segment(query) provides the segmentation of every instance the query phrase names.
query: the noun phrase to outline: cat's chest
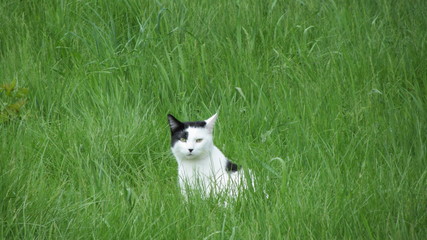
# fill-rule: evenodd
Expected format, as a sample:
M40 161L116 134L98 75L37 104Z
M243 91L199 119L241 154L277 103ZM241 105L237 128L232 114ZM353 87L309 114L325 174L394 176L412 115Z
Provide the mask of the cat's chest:
M212 192L218 192L223 191L229 181L230 176L227 172L221 169L216 169L211 166L207 167L200 167L188 166L182 165L184 166L179 167L179 183L182 190L187 189L197 189L203 191L207 196Z
M180 177L187 179L194 179L199 178L204 179L215 178L223 174L224 170L223 172L221 165L217 166L219 164L208 164L210 163L201 164L181 163L178 170Z

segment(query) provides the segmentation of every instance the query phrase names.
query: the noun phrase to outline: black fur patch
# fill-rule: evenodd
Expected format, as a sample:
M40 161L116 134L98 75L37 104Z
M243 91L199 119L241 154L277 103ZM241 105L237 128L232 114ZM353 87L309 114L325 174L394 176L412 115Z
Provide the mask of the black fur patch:
M226 167L226 171L229 172L235 172L239 170L240 168L240 166L234 163L227 159Z
M206 126L206 122L204 121L197 121L193 122L184 122L184 125L186 125L190 127L198 127L202 128Z
M171 146L173 147L175 143L181 139L182 138L188 138L188 132L185 130L189 127L198 127L202 128L206 126L206 122L205 121L185 122L181 122L178 120L173 116L169 114L168 113L168 117L171 133Z
M171 146L173 147L175 143L181 139L182 138L183 138L187 139L188 137L188 132L185 130L181 130L183 131L176 131L172 133L171 138Z

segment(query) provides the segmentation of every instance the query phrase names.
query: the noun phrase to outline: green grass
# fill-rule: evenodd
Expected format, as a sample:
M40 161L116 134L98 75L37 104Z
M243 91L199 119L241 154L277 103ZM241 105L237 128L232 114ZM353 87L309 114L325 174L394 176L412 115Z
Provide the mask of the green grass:
M0 124L0 239L338 239L421 239L427 236L427 96L427 2L422 0L406 1L320 1L314 0L286 1L85 1L0 1L0 85L17 79L18 86L29 88L24 117ZM169 112L183 120L205 120L217 110L220 114L215 133L216 144L228 157L254 171L259 178L258 187L269 191L270 199L264 199L261 192L248 192L232 207L222 208L213 200L194 199L188 204L183 203L177 184L176 163L169 150L169 132L166 116ZM3 105L6 100L4 93L0 97Z

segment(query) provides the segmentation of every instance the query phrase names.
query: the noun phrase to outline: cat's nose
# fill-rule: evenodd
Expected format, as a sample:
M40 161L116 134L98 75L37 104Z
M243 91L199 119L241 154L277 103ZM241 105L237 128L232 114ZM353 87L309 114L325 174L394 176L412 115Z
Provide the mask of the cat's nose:
M195 149L188 149L190 153Z

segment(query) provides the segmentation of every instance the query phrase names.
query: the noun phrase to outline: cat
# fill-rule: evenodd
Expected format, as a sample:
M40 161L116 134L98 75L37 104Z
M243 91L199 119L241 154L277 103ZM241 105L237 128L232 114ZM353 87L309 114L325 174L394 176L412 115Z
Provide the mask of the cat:
M178 164L178 180L182 195L187 198L190 193L195 191L201 193L201 197L215 196L225 194L225 196L237 197L241 188L246 186L246 181L242 169L236 164L230 161L213 143L213 130L218 115L216 114L204 121L182 122L178 120L169 113L168 118L171 134L171 150Z

